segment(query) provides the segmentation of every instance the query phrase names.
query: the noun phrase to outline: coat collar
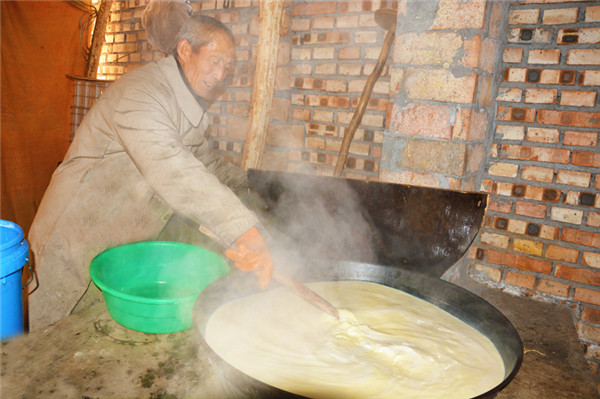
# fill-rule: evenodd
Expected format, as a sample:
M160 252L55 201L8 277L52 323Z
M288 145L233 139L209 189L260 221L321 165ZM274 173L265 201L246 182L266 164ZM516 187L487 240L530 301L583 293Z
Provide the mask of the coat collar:
M202 97L194 95L183 73L180 69L174 56L170 56L158 62L175 94L176 100L179 107L187 119L195 126L199 125L203 117L206 110L206 103Z

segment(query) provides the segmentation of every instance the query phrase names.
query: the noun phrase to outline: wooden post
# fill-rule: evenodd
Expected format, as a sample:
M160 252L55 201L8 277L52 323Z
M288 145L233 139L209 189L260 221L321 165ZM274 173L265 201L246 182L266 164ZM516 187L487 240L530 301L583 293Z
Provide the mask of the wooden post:
M96 78L99 60L105 39L106 28L110 15L110 11L112 6L113 0L102 0L97 13L91 45L89 51L86 67L85 77Z
M242 161L243 169L258 168L261 161L270 120L272 100L275 83L275 76L283 12L284 0L260 0L260 14L259 21L260 25L259 38L253 86L253 92L250 113L250 125Z

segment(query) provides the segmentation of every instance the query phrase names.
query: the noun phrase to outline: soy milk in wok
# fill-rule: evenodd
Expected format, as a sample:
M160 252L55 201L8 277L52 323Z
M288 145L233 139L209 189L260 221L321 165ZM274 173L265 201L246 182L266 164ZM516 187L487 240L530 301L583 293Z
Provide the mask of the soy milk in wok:
M470 398L486 392L502 382L505 372L502 358L490 340L475 329L436 306L401 291L379 284L359 281L314 282L308 285L340 310L339 320L319 310L285 289L279 288L235 300L219 307L208 320L205 339L212 350L228 363L250 377L285 391L312 398Z

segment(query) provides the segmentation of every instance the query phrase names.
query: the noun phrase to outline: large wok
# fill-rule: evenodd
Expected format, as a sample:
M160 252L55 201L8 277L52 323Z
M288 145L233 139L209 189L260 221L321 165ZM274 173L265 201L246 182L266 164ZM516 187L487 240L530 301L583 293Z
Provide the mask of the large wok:
M375 182L284 172L263 171L251 169L248 173L249 186L254 198L252 205L268 226L276 230L278 237L287 236L303 256L315 259L333 259L364 262L400 267L433 277L440 277L463 256L480 229L487 204L487 195L483 193L474 193L380 182Z
M512 380L521 364L523 353L522 343L516 330L505 316L483 299L464 289L445 281L395 267L348 261L334 261L328 260L308 263L301 271L302 275L295 276L303 282L354 280L378 283L401 290L429 302L450 313L475 328L489 338L497 348L504 362L505 370L504 380L497 386L477 398L491 398ZM207 323L210 317L219 306L236 299L258 293L256 278L252 273L234 271L213 283L202 292L195 303L194 312L194 325L202 345L208 346L204 340ZM302 397L267 385L248 376L229 365L208 348L212 363L223 376L241 392L231 397L298 398ZM276 287L277 283L272 283L272 287Z

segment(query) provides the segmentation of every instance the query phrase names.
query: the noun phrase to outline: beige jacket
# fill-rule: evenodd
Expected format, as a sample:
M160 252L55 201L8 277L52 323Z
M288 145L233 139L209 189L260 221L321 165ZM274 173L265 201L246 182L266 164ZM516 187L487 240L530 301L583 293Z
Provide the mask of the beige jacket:
M38 210L28 237L34 257L39 286L30 296L30 329L35 330L66 316L81 297L90 280L89 269L91 259L104 250L123 243L155 239L173 212L188 218L211 232L226 247L259 222L255 215L246 208L226 184L237 190L245 184L245 172L225 162L210 151L205 135L209 119L184 82L173 56L148 64L123 76L109 87L84 118L62 163L55 172Z

